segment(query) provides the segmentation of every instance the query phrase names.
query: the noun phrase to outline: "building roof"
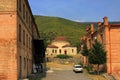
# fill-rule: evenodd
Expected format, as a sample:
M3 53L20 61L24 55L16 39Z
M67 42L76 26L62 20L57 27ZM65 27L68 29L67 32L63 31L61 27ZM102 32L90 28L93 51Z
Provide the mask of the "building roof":
M59 48L57 46L53 45L48 45L48 48Z
M72 47L72 46L67 44L67 45L62 46L62 48L67 47Z
M62 36L59 36L55 38L54 41L67 41L67 39L66 38Z
M110 27L120 27L120 24L110 24Z

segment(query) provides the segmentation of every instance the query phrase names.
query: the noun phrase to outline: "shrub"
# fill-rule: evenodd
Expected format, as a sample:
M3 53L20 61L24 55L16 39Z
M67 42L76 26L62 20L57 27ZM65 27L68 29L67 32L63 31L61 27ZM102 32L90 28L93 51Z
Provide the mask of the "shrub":
M83 63L81 62L77 63L82 66L83 66Z
M85 68L88 72L92 71L92 65L89 65L85 66Z
M72 56L63 54L60 54L56 56L56 58L65 59L72 58Z

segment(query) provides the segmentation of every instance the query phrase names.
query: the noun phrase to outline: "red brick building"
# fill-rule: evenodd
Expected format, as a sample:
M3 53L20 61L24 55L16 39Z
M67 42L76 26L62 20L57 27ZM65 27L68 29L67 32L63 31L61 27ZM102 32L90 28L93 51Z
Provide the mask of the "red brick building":
M114 74L119 74L120 72L120 60L119 56L120 50L120 24L116 23L118 24L111 24L108 22L108 18L106 17L104 17L103 20L103 22L98 22L98 27L95 31L94 29L94 25L92 24L86 28L86 35L80 39L82 40L80 41L86 41L87 45L89 49L91 48L93 43L94 43L95 39L97 39L103 46L107 52L107 57L106 55L107 59L107 64L106 62L107 66L107 73L113 74L116 73Z
M25 78L30 74L32 73L32 69L33 55L33 43L32 43L34 39L38 40L40 38L37 27L34 20L30 7L28 3L28 0L1 0L0 3L0 80L16 80Z

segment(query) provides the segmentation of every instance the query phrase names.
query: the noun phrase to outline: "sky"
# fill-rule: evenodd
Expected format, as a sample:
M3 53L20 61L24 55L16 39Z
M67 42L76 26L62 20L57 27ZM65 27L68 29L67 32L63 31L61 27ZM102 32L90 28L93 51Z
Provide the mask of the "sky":
M32 10L33 15L37 15L50 16L60 17L68 19L75 21L82 22L94 22L103 21L103 17L106 16L108 17L109 21L120 21L120 0L28 0L31 8Z

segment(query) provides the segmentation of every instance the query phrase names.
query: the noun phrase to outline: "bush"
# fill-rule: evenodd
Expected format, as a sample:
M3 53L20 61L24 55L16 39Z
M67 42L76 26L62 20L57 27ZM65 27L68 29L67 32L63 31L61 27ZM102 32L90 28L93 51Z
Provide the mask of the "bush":
M59 54L61 55L57 55L56 58L65 59L72 58L72 56L63 54Z
M88 72L92 71L92 66L90 65L89 65L85 66L85 67Z
M83 66L83 63L81 62L77 63L82 66Z

